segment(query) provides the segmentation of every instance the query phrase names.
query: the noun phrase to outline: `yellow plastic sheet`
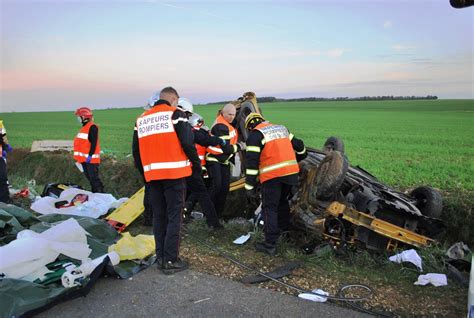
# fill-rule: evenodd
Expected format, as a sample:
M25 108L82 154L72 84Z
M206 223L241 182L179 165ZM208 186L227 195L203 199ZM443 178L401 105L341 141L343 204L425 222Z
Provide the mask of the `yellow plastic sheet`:
M153 235L145 235L141 234L134 237L129 234L131 233L127 232L122 234L122 237L116 244L109 246L108 251L109 253L113 251L117 252L120 256L121 261L125 260L140 259L146 258L148 256L155 253L155 243Z

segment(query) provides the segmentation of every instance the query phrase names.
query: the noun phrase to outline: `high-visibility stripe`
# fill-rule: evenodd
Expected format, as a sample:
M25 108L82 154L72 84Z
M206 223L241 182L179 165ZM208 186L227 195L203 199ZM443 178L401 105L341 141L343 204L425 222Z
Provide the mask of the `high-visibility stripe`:
M238 146L236 145L232 145L233 147L233 151L235 154L238 150Z
M175 120L172 120L173 125L174 125L181 121L186 122L188 122L188 119L184 118L180 118L182 117L179 118Z
M265 145L266 142L264 137L261 141L261 144L264 145Z
M206 154L206 160L209 161L219 162L218 159L214 158L215 157L207 156Z
M223 153L223 150L222 149L217 147L209 146L208 148L213 151L220 153Z
M289 139L291 140L295 137L294 136L291 132L289 135Z
M257 153L261 152L261 151L260 147L256 146L247 146L246 149L246 151L255 152L259 152Z
M245 189L247 190L251 190L255 187L249 184L245 183Z
M203 155L199 155L199 159L202 160L206 159L205 158L205 156Z
M295 152L300 155L305 153L306 151L306 149L305 146L301 152Z
M222 135L224 136L219 136L219 138L226 140L230 140L231 138L231 136L227 135Z
M134 126L134 131L137 131L138 130L137 126Z
M206 155L206 161L213 162L217 162L224 165L228 165L229 163L229 161L227 160L223 162L221 162L217 159L215 157Z
M287 161L272 165L266 167L262 169L260 169L260 174L271 171L284 167L292 165L297 164L297 161L295 160L290 160L288 161Z
M249 175L257 175L259 171L260 170L254 169L246 169L246 174Z
M87 140L88 138L88 134L84 133L78 133L76 137L80 139L84 139Z
M143 167L143 168L145 172L153 170L168 169L181 168L185 167L190 166L190 162L189 160L186 160L182 161L170 162L152 163L150 164Z
M89 155L90 154L86 154L81 152L74 152L74 155L77 156L88 157ZM100 155L98 154L94 154L90 157L95 158L100 158Z

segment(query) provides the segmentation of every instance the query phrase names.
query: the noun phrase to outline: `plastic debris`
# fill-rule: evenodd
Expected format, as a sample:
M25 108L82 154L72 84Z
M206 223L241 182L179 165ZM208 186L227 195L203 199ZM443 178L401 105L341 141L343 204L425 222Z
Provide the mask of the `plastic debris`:
M250 232L245 235L243 235L234 240L233 243L236 244L241 245L248 241L251 235L251 233Z
M389 260L396 263L407 262L409 262L413 264L421 271L422 271L422 259L414 249L410 249L402 252L393 256L389 257Z
M319 289L316 289L312 290L312 293L302 293L298 295L298 297L304 299L316 302L326 302L328 297L320 296L321 295L329 296L329 293L323 290Z
M120 257L120 260L125 260L142 259L147 257L155 252L155 241L153 235L145 235L141 234L134 237L127 231L123 236L116 244L109 246L108 251L111 252L117 252Z
M103 262L106 257L108 257L110 262L113 266L117 265L120 261L120 256L115 252L111 252L95 259L84 262L78 267L73 265L66 267L66 272L62 273L61 280L63 287L70 288L81 285L83 279L89 276L94 270L98 266Z
M191 218L195 220L203 219L204 215L202 212L196 211L192 211L190 214Z
M51 272L45 265L52 262L61 254L76 260L86 260L91 251L87 243L86 231L82 228L76 220L71 218L41 233L37 233L30 230L23 230L17 234L17 239L6 245L0 247L0 273L2 273L8 278L15 278L30 281L44 278L46 273Z
M458 242L454 244L447 250L446 255L447 256L451 259L464 259L471 251L467 245L462 242Z
M436 287L441 286L446 286L447 284L447 278L445 274L429 273L424 275L419 275L418 280L413 284L416 285L426 285L430 283Z

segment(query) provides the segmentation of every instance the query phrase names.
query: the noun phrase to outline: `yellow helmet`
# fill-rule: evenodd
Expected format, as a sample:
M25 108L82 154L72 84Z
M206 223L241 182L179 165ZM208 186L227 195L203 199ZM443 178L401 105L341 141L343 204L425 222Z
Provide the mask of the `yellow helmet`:
M2 135L6 134L6 129L4 125L3 124L3 120L0 120L0 135Z
M248 129L252 129L259 123L263 122L264 120L263 116L261 114L257 113L251 113L246 117L245 122L245 128Z

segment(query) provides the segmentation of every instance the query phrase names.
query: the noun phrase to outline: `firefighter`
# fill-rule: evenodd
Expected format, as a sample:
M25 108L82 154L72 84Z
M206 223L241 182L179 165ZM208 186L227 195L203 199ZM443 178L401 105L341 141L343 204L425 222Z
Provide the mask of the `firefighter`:
M139 145L131 147L138 150L134 157L139 156L144 173L145 179L149 184L149 198L153 213L153 230L155 239L157 260L159 268L167 275L187 269L189 265L185 259L179 257L180 234L186 189L186 178L191 176L193 169L197 173L201 173L201 165L193 141L193 134L186 115L176 107L179 96L176 90L171 87L166 87L157 95L159 99L151 103L152 107L137 118L133 139L133 143Z
M92 111L87 107L80 107L75 112L75 114L78 118L78 120L83 126L75 137L73 149L74 149L74 160L81 165L84 173L91 185L91 191L95 193L104 193L104 187L99 176L100 152L99 131L99 127L94 123Z
M12 148L8 142L6 133L6 129L3 124L3 121L0 120L0 202L8 203L10 202L9 191L9 186L8 182L6 161L7 152L11 152Z
M245 119L245 126L250 132L246 141L246 177L245 186L247 197L251 200L256 200L258 196L257 191L257 176L261 185L262 211L264 219L264 230L265 238L264 242L257 242L255 246L256 250L274 256L276 252L276 244L281 231L287 231L290 225L289 200L292 190L298 183L298 174L299 170L298 161L304 159L307 155L303 141L296 138L284 126L273 124L267 121L258 113L250 113Z
M223 153L224 150L231 152L233 148L230 145L226 147L227 144L225 140L215 136L211 136L208 131L202 128L204 122L201 116L197 114L193 114L193 106L187 99L180 99L178 102L178 107L182 109L189 116L190 124L193 127L194 139L196 150L201 161L202 172L198 173L194 173L186 179L189 194L185 206L185 213L190 213L196 201L199 202L206 218L209 231L216 231L224 228L218 220L215 207L212 201L207 188L204 182L203 178L207 178L207 171L205 165L205 155L208 150L215 153ZM215 146L222 146L218 148Z
M209 192L217 213L218 217L222 215L225 206L227 195L229 191L230 175L230 163L233 159L234 154L240 150L243 146L238 143L238 133L232 124L236 115L236 109L234 105L228 102L222 109L216 119L211 129L211 134L227 141L231 147L231 151L220 154L214 153L206 153L206 165L210 180L210 188Z

